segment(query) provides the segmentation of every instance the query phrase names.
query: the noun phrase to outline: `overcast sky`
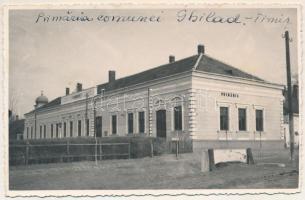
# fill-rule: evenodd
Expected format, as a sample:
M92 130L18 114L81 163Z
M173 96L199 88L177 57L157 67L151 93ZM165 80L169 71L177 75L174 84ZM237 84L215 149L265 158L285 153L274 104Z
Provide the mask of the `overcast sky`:
M292 38L291 49L291 61L293 73L297 73L297 14L295 9L209 9L195 10L195 14L208 13L214 10L219 15L228 17L240 14L240 23L215 23L183 21L177 23L177 12L182 9L130 10L83 10L84 14L94 18L100 15L141 16L161 15L161 22L137 23L127 23L103 22L95 20L87 23L75 22L61 22L35 23L38 14L44 12L45 15L67 15L67 10L11 10L9 14L9 89L10 95L17 99L16 111L20 116L33 109L36 97L40 95L42 89L49 100L65 94L65 87L70 87L73 91L77 82L83 83L84 89L108 81L108 70L116 70L117 78L136 73L168 62L168 55L173 54L177 60L196 54L198 44L204 44L208 55L268 81L276 83L285 84L286 80L285 47L282 35L288 29ZM283 23L253 22L258 13L272 17L280 17L284 20L289 17L290 24ZM72 10L73 15L80 15L81 10ZM252 20L245 20L245 17L252 17ZM186 11L190 13L192 9Z

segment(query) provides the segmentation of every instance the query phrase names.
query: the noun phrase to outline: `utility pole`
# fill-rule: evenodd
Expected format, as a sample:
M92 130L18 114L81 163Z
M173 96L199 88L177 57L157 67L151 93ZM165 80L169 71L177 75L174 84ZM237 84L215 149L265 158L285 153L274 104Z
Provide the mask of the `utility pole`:
M293 41L289 38L289 32L287 31L285 31L285 40L286 50L286 54L287 80L287 89L288 105L289 123L290 142L290 156L291 160L294 160L294 127L293 118L292 99L291 80L291 72L290 59L290 55L289 42Z
M150 136L152 135L151 130L151 117L150 102L150 96L151 88L148 87L148 91L147 96L148 94L147 100L147 104L148 118L148 135Z

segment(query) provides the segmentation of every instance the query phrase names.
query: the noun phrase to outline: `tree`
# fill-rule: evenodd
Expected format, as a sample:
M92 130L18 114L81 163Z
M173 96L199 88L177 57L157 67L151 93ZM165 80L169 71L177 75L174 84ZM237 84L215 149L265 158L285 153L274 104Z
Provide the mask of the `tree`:
M18 114L18 99L19 99L17 91L15 89L11 89L13 90L10 90L9 95L9 112L11 112L10 120L14 120L16 115Z

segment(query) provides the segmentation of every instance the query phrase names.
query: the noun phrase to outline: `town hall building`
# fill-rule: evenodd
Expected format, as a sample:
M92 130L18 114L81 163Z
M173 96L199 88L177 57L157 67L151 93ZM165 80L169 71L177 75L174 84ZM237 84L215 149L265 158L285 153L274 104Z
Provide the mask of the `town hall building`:
M198 45L196 54L180 60L175 60L175 56L169 56L169 63L129 76L116 79L116 71L109 71L109 78L108 82L89 88L83 89L81 83L77 84L76 91L72 92L66 87L66 96L61 96L51 101L42 93L36 100L35 108L25 115L24 139L45 139L75 137L93 137L138 136L147 136L164 138L170 140L177 137L182 138L188 138L194 141L255 141L259 140L268 141L281 141L283 134L283 86L268 82L206 55L204 45Z

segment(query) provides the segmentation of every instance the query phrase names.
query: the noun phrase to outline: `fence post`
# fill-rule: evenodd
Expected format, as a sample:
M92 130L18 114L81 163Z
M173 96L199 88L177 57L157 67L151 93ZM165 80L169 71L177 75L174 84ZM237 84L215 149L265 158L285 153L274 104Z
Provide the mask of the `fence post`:
M206 150L202 150L201 155L201 172L206 172L210 171L210 168L209 161L210 163L209 158L208 151Z
M100 140L99 146L100 152L99 150L100 154L100 160L102 160L102 142Z
M97 138L95 138L95 163L97 166Z
M215 165L214 154L214 150L212 149L208 149L209 164L209 170L211 171L215 169Z
M69 140L67 140L67 161L70 162L70 153L69 144Z
M251 148L247 148L246 150L247 156L247 164L250 164L248 165L254 164L254 161Z
M129 160L131 157L130 153L131 155L131 151L130 146L131 146L129 142L128 145L128 156Z
M25 165L28 165L29 153L29 143L27 140L26 145L26 150L25 161Z

